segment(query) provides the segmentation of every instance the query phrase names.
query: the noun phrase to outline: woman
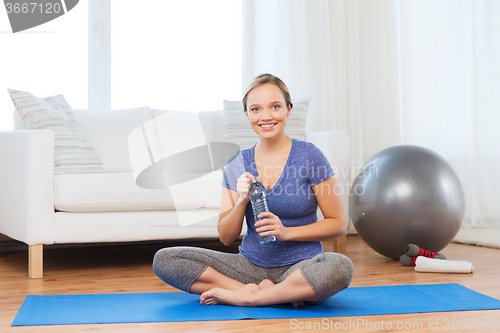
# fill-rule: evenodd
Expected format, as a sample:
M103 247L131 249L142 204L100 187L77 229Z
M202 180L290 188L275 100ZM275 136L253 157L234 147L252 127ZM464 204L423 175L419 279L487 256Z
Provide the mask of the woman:
M177 247L162 249L155 255L153 269L162 280L179 289L200 295L200 304L227 304L241 306L259 306L290 302L296 307L307 302L323 302L336 293L348 287L353 275L353 264L346 256L336 253L324 253L320 241L341 235L345 232L345 219L341 200L334 190L336 184L332 169L322 152L311 143L291 138L285 134L286 119L290 114L293 107L288 89L280 79L270 74L263 74L256 77L246 89L243 100L244 110L252 128L260 136L257 144L234 155L225 167L218 230L221 241L226 245L232 244L240 235L245 217L247 222L247 232L239 248L240 254L232 254L192 247ZM260 214L261 221L255 222L248 194L251 182L257 182L265 189L270 212ZM278 240L265 244L259 244L259 235L264 236L273 235ZM325 219L317 221L316 212L319 204Z

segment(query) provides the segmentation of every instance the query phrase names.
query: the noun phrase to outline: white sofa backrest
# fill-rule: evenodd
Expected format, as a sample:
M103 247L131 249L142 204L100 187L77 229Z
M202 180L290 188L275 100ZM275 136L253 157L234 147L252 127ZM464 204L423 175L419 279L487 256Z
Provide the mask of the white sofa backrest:
M206 139L210 142L218 142L222 141L223 123L223 110L218 110L216 111L203 111L199 112L200 119Z
M223 110L214 110L212 111L201 111L196 113L198 113L201 124L205 137L208 142L218 142L222 141L223 121ZM158 116L167 112L170 110L151 109L151 113L152 117ZM184 112L191 113L190 111L176 111L184 113Z
M151 109L148 107L137 107L135 108L115 110L95 109L88 110L84 109L74 109L77 118L82 126L86 131L93 146L100 158L103 164L103 168L106 173L131 173L132 169L129 152L128 142L128 138L131 132L143 124L153 119L151 115L155 110L156 113L169 112L165 110ZM218 142L222 140L223 118L223 110L216 110L214 111L202 111L198 113L205 137L208 142ZM26 130L27 128L17 112L14 110L13 114L14 130Z
M134 158L132 162L134 173L140 173L148 167L148 172L158 172L156 163L161 161L161 169L165 172L177 172L200 173L212 171L212 161L220 158L213 150L209 160L205 155L208 151L208 143L219 143L222 139L222 111L204 111L200 112L178 111L171 111L152 109L150 115L154 118L143 125L135 129L129 138L129 147Z
M25 124L21 118L18 112L14 109L13 114L13 120L14 130L27 130L27 128Z
M95 149L103 164L103 168L106 173L131 173L131 167L128 146L128 136L133 129L145 122L151 119L149 107L138 107L136 108L113 110L96 110L74 109L75 113L80 123L87 133Z

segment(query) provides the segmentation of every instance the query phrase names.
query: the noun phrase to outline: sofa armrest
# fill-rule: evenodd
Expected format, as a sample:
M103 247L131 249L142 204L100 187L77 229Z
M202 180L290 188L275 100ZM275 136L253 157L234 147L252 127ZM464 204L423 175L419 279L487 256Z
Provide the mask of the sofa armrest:
M35 130L18 130L16 131L0 131L0 154L2 161L0 165L0 233L23 242L29 245L46 244L54 244L54 199L53 188L54 166L54 135L53 131Z
M350 140L347 133L338 131L313 131L309 132L306 132L306 140L317 146L325 155L333 168L338 186L337 193L341 194L346 220L346 226L348 230L350 225L349 202L350 178Z

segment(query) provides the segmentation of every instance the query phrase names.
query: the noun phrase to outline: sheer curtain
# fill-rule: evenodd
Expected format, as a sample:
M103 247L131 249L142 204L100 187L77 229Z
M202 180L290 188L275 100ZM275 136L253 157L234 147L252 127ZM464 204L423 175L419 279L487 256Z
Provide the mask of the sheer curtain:
M358 14L357 1L301 0L243 0L243 88L256 75L267 72L278 76L286 83L293 98L312 96L306 126L308 130L337 130L349 132L351 143L351 157L355 165L362 165L363 153L359 90L359 59L358 26L350 22L357 22Z
M456 171L462 183L466 197L466 216L463 226L500 227L500 205L495 203L500 194L500 181L496 176L500 171L500 131L495 128L500 121L500 45L494 41L500 40L500 2L492 0L279 0L244 0L243 5L243 87L254 76L263 72L270 72L282 78L290 88L292 97L312 96L307 128L311 130L339 130L348 132L351 139L352 175L369 158L382 149L399 144L412 144L424 146L442 155Z
M500 25L497 18L500 14L500 2L488 0L457 0L435 1L399 1L397 10L400 30L399 47L401 63L400 70L402 98L401 108L403 143L408 144L418 144L432 149L447 159L457 173L462 183L466 198L466 214L463 226L500 227L500 206L496 203L500 195L500 181L498 177L500 170L500 132L495 126L500 123Z
M334 130L345 131L349 134L351 143L351 177L355 176L366 160L380 150L401 143L402 137L400 130L400 101L398 85L398 77L395 8L394 1L322 0L243 0L243 87L258 73L269 72L281 77L288 86L293 97L312 96L307 123L307 130Z

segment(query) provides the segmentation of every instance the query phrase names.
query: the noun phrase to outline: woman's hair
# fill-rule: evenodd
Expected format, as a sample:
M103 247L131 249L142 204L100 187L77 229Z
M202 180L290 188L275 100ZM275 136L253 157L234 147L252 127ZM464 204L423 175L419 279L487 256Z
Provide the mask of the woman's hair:
M249 92L256 87L264 84L269 83L273 84L280 88L283 94L286 104L286 106L292 108L293 106L290 95L289 91L285 83L279 78L271 74L265 73L266 74L261 74L254 78L247 87L244 92L244 96L242 102L243 102L244 112L247 112L247 100Z

